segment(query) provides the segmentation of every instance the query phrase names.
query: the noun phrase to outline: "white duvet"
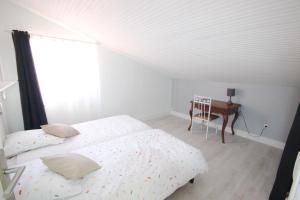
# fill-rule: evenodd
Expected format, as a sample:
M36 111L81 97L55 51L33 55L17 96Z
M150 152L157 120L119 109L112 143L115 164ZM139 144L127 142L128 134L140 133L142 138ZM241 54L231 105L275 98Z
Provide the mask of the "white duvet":
M189 145L160 130L149 130L132 134L103 143L74 151L90 158L97 162L102 168L86 176L82 179L74 181L65 179L59 175L48 170L39 159L26 163L26 168L22 176L15 189L15 193L16 199L23 200L48 200L53 199L96 200L163 200L171 194L178 188L185 184L191 179L207 170L207 164L200 151Z
M112 139L132 133L141 131L151 129L148 125L127 115L119 115L121 116L116 116L90 121L72 125L75 128L80 132L80 134L71 138L66 139L62 144L51 146L44 147L19 154L19 155L7 160L8 166L26 162L43 156L51 155L55 154L64 153L84 147L93 144L97 144L103 142L108 141Z

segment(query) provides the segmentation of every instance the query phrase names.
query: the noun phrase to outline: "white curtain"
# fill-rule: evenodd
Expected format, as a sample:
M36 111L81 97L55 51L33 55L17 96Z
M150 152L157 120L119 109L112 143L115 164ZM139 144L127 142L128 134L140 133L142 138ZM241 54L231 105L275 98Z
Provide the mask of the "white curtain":
M88 43L44 37L32 36L30 40L34 62L45 107L48 120L49 123L66 123L70 124L97 118L100 114L100 80L97 45Z

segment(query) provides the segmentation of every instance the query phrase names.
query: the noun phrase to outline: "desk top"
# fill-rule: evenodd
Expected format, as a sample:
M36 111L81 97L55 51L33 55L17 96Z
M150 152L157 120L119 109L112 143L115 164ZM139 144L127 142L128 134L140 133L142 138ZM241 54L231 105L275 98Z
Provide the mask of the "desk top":
M219 100L214 100L213 98L211 106L217 108L227 110L233 110L237 108L241 107L241 104L235 103L231 104L227 104L227 102ZM189 102L191 103L194 101L192 100Z

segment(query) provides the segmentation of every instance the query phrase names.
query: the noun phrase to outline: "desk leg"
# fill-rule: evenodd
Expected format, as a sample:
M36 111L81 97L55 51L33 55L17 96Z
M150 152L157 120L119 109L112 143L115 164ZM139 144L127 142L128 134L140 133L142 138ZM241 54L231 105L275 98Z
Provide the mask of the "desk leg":
M192 115L193 109L193 105L191 102L191 107L189 112L190 118L190 124L188 128L188 131L190 131L192 124Z
M221 135L222 137L222 142L224 145L225 141L225 136L224 136L226 125L227 127L228 119L228 112L227 114L223 114L223 122Z
M234 125L236 121L237 120L239 115L238 111L236 111L234 117L234 118L231 125L232 135L234 135L235 134L234 129Z

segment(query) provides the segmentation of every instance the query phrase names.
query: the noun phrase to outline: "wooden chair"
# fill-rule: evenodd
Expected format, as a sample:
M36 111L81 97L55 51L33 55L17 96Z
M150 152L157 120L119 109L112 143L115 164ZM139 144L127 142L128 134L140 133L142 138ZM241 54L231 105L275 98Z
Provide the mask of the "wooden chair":
M194 122L194 120L200 120L202 124L205 123L206 125L206 141L208 137L208 130L210 121L211 121L215 120L219 118L219 116L214 114L211 114L211 106L212 100L210 97L206 97L202 96L194 95L193 106L192 112L191 131L192 133ZM218 130L217 123L216 124L216 135ZM202 130L202 125L201 127L201 132Z

